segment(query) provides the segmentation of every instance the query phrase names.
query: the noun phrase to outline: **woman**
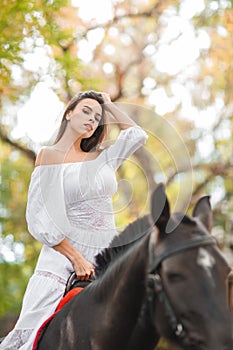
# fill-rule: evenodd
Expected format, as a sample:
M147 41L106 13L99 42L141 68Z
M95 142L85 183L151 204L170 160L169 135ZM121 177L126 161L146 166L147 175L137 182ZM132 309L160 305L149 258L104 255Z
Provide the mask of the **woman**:
M0 350L16 349L27 350L31 349L38 328L54 311L64 293L67 280L70 274L75 271L79 279L84 280L92 278L94 274L95 255L110 243L112 239L117 233L114 221L114 215L112 205L112 197L117 189L115 173L121 163L146 141L147 135L132 119L118 109L112 102L108 94L89 91L79 94L70 101L64 113L59 131L54 144L49 147L42 148L37 157L29 188L26 215L29 231L37 240L44 243L33 275L30 280L25 293L21 313L15 327L0 345ZM119 137L113 145L101 151L100 145L106 135L106 118L105 111L111 113L121 130Z

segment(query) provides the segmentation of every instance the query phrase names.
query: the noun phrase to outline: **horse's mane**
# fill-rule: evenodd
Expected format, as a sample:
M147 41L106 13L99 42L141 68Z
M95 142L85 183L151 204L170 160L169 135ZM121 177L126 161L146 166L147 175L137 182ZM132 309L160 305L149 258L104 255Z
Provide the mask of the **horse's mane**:
M133 222L128 225L120 234L115 236L111 242L108 248L103 249L100 253L95 256L95 260L96 264L95 273L96 278L100 277L106 270L108 266L120 256L122 255L137 242L141 240L144 236L150 232L152 227L151 221L149 215L139 218Z

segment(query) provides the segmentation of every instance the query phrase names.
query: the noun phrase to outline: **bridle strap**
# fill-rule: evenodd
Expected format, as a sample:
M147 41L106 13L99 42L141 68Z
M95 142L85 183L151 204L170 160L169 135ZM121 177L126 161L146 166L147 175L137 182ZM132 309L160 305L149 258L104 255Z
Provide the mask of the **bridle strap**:
M150 295L149 298L151 302L155 300L155 294L159 300L163 305L165 314L168 319L169 325L173 333L180 339L184 339L186 335L186 333L182 324L178 322L177 318L169 300L167 295L164 290L163 285L161 278L159 274L149 274L149 279L148 279ZM153 322L154 315L152 312L152 308L150 308L151 312L151 318Z
M168 251L166 247L163 247L161 250L158 246L157 252L156 250L156 255L154 254L151 256L155 255L152 262L151 260L150 263L149 272L152 273L156 271L158 267L162 262L163 261L172 256L176 255L180 253L200 246L211 245L215 245L217 241L213 237L209 235L210 236L206 236L195 238L193 239L188 242L181 242L179 241L172 246Z
M191 249L202 246L211 245L215 245L216 241L213 237L209 236L205 236L201 237L195 238L187 242L182 242L178 241L176 245L175 243L172 248L167 251L164 246L161 250L158 246L158 251L156 251L156 257L150 250L150 265L148 279L148 283L149 301L154 304L156 296L163 305L165 313L168 319L169 325L173 333L183 344L187 342L188 338L187 334L181 322L178 322L177 318L167 295L164 289L161 277L158 270L161 263L166 259L170 257ZM152 322L154 322L153 306L151 308L150 306ZM151 256L153 256L153 261L151 261ZM151 246L150 249L154 249Z

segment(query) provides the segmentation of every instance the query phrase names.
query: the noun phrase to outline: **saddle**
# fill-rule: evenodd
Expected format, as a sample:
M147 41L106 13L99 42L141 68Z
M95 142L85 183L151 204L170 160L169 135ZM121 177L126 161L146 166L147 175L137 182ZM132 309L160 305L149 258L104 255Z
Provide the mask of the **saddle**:
M38 348L39 343L43 336L50 322L54 317L62 308L65 305L75 296L83 290L86 286L90 284L93 280L88 280L82 281L78 279L74 271L69 277L67 281L65 291L63 297L59 303L54 313L42 324L38 330L34 341L32 350L37 350Z

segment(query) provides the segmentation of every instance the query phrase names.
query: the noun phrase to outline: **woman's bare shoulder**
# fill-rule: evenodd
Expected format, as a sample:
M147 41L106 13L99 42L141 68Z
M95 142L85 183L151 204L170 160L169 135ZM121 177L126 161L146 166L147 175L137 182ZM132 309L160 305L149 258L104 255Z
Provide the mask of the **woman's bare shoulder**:
M63 155L59 152L52 146L47 146L41 148L37 155L35 163L35 166L46 165L61 163L62 161Z

